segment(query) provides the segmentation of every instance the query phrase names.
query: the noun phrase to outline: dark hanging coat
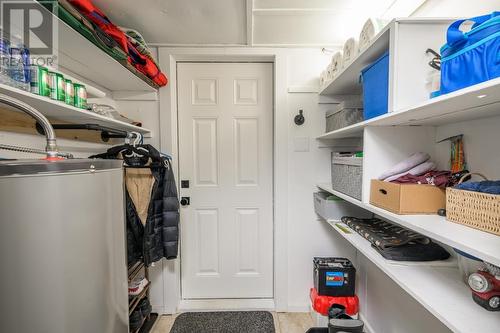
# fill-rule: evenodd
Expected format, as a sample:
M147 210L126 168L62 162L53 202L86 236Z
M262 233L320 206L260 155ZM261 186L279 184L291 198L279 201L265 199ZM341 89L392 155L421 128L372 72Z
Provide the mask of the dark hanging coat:
M150 199L147 211L147 217L145 223L140 218L130 194L126 190L126 204L125 208L127 227L127 240L128 262L132 264L142 259L146 265L159 260L164 257L168 259L175 259L178 253L179 223L179 204L174 175L170 161L164 157L151 145L139 145L143 149L139 151L134 147L127 145L110 148L106 153L93 156L90 158L117 159L123 159L127 168L149 168L154 181L150 195ZM135 152L144 156L140 158L135 157L127 158L127 152Z

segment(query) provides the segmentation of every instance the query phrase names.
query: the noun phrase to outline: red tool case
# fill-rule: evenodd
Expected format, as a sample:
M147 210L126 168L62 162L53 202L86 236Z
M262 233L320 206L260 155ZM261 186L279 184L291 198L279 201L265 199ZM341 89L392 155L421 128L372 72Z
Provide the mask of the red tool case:
M340 304L346 307L346 313L351 316L356 315L359 311L359 300L357 296L340 297L324 296L320 296L315 288L310 288L310 297L312 304L313 308L316 312L326 316L328 315L328 311L332 304Z

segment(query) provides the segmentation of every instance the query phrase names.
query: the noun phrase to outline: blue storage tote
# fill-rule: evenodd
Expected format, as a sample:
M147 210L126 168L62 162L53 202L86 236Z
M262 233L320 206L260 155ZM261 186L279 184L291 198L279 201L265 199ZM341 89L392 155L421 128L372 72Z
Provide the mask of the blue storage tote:
M459 20L450 25L447 32L447 44L441 48L442 61L441 66L441 94L444 94L495 78L500 76L500 12L491 13L493 14L476 17L466 20ZM472 29L465 33L460 30L460 26L466 21L473 22Z
M388 100L389 78L389 53L388 51L372 64L362 70L361 75L361 79L363 86L364 120L366 120L379 116L388 112Z

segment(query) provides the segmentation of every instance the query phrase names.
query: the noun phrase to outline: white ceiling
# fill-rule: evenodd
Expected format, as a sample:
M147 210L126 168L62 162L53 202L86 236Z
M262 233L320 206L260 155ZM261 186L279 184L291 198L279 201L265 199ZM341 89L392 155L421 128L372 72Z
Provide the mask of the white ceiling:
M246 44L246 0L144 0L140 1L134 0L94 0L93 2L106 13L109 18L116 24L139 30L148 43L175 44Z
M116 24L136 29L141 32L149 44L234 44L306 46L319 45L341 45L347 38L358 35L362 25L369 16L391 18L395 16L407 16L426 0L150 0L146 1L128 0L94 0L95 4L103 10ZM251 41L247 40L247 19L253 28L249 34ZM247 16L247 1L250 9Z

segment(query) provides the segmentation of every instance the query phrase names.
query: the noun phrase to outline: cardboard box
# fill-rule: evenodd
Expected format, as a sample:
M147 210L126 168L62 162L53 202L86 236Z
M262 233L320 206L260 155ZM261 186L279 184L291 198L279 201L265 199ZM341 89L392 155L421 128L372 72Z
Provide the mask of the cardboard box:
M408 184L400 184L375 180L371 180L370 204L387 210L397 214L437 214L438 210L446 207L446 197L445 190L432 185Z

